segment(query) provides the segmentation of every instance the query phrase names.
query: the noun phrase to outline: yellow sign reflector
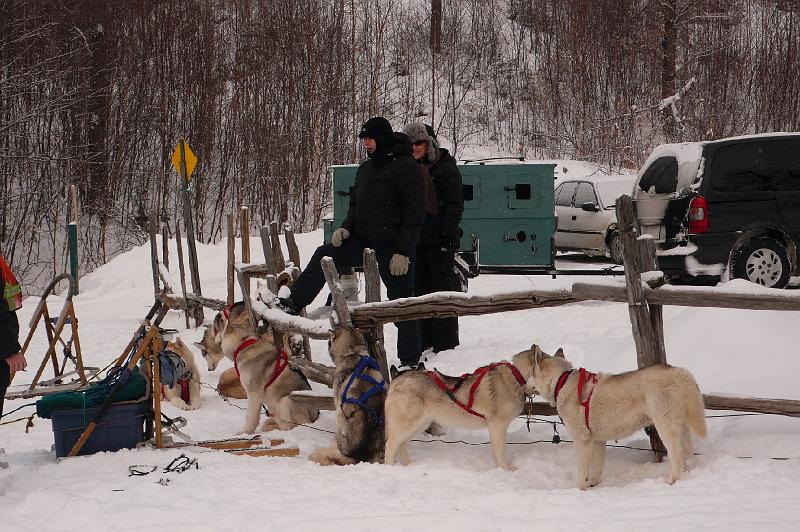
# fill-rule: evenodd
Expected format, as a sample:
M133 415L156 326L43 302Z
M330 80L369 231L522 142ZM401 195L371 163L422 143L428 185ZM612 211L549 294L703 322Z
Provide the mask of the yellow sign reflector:
M191 150L187 142L184 141L184 151L186 170L186 178L187 182L190 181L192 173L197 163L197 159L195 155ZM180 142L176 147L172 155L171 161L174 168L180 175Z

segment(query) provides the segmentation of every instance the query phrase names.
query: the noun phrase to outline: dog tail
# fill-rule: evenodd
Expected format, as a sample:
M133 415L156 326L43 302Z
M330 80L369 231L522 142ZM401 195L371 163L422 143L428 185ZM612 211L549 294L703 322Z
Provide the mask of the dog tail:
M705 416L705 408L702 396L695 382L694 389L694 400L689 403L687 415L688 423L691 429L698 437L705 438L707 434L707 430Z

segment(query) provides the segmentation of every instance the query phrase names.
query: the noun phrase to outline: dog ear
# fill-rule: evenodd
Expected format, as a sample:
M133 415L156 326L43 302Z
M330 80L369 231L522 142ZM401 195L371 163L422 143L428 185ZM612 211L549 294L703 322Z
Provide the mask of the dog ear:
M537 344L533 344L531 347L531 351L533 351L533 366L537 366L540 362L543 356L542 350L541 349Z
M185 345L180 337L177 337L175 341L174 342L175 345L181 346L185 346Z
M400 373L397 368L393 365L390 368L390 376L391 380L394 380Z
M565 354L564 356L563 348L559 348L556 352L554 356L557 357L564 359L565 359Z

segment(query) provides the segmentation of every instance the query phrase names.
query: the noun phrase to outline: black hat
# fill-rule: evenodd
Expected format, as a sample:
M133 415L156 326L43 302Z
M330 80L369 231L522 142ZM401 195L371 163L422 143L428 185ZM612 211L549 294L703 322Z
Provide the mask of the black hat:
M389 121L383 117L378 116L371 118L364 123L360 131L359 136L360 139L366 138L370 138L378 140L382 139L384 136L391 135L393 131Z

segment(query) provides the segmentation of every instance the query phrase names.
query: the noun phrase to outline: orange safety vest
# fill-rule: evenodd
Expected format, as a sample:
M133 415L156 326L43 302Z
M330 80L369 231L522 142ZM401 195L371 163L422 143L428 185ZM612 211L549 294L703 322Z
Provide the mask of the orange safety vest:
M2 276L3 284L3 297L10 312L11 311L15 311L22 307L22 295L21 288L11 269L6 262L3 256L0 254L0 275Z

